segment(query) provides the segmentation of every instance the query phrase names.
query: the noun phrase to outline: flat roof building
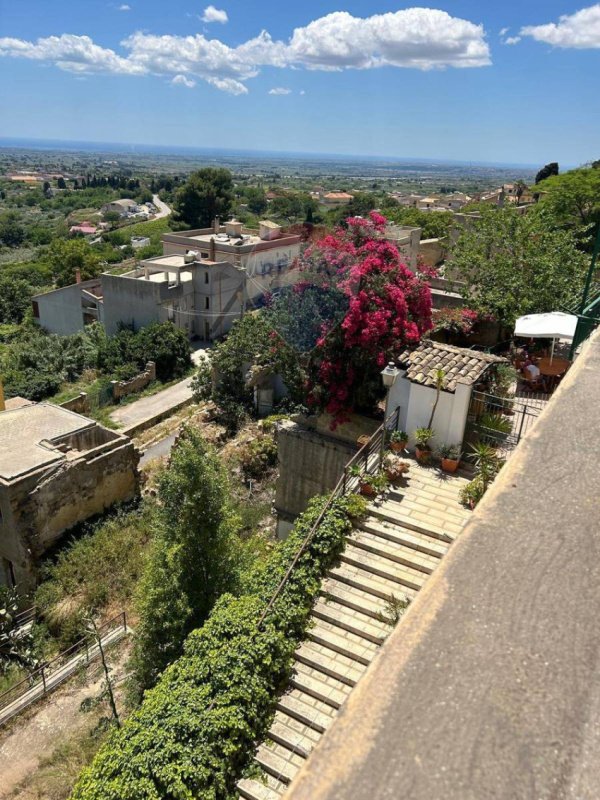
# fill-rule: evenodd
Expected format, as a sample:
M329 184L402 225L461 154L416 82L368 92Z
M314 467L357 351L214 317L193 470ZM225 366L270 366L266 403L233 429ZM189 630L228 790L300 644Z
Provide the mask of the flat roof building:
M0 412L0 584L15 585L24 593L35 586L37 565L42 556L68 529L118 502L130 499L138 492L137 466L139 455L132 442L124 435L107 429L90 419L50 403L28 404Z

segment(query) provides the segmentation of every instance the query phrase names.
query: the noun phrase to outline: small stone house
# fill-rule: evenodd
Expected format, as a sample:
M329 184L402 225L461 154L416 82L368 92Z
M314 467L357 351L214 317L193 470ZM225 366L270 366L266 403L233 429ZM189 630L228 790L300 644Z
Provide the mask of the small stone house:
M118 502L129 500L137 494L139 453L128 437L105 428L94 421L64 408L47 403L25 405L0 412L0 584L17 586L20 592L26 593L35 587L37 567L42 556L69 529Z
M464 436L473 387L480 382L488 371L498 364L506 363L506 359L481 352L429 340L425 340L414 348L405 350L398 358L399 373L390 391L388 403L388 414L400 406L399 427L409 433L409 446L414 445L414 432L418 427L427 427L437 395L437 371L442 369L443 375L440 394L432 426L435 431L434 446L438 447L444 444L462 444Z

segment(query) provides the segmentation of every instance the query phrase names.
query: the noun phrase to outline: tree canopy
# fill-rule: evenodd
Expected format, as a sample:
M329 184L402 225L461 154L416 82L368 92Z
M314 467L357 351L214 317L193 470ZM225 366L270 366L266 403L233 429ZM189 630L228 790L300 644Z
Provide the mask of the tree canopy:
M580 229L590 225L600 223L600 169L591 166L572 170L564 173L547 178L536 187L536 191L541 192L540 204L551 213L559 224Z
M237 534L239 522L231 510L226 472L217 455L196 431L185 428L172 452L169 468L161 474L158 484L159 503L155 514L152 552L140 584L138 595L139 622L137 628L134 665L137 682L140 688L145 689L152 685L162 670L180 654L186 636L205 621L216 599L224 592L236 589L242 549Z
M48 249L46 259L51 269L54 280L58 287L63 287L76 282L76 271L80 270L81 280L88 280L98 276L102 270L100 257L84 239L76 238L71 240L55 239Z
M215 216L226 218L230 211L234 198L232 176L228 169L221 168L203 168L193 173L186 182L178 191L176 197L174 218L176 222L190 228L205 228L210 226Z
M490 315L504 325L512 326L518 316L559 310L578 297L588 268L588 257L580 250L572 233L556 227L551 216L542 209L523 215L510 206L504 208L483 208L479 219L463 230L452 251L451 262L453 272L467 284L462 292L468 305L482 315Z

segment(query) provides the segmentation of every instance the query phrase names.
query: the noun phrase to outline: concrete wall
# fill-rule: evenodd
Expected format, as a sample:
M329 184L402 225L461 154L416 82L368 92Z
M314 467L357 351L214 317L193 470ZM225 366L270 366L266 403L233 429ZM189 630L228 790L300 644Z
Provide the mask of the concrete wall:
M62 335L68 335L84 330L84 325L81 298L81 287L85 284L72 284L72 285L33 297L33 302L37 304L39 314L35 321L50 333Z
M131 326L136 330L144 326L161 321L160 308L161 297L160 284L149 281L105 274L102 278L104 297L104 322L107 335L113 335L118 332L120 323L127 326Z
M294 422L284 421L280 426L278 433L278 450L279 476L276 489L275 506L279 518L283 524L278 527L278 536L286 533L290 523L294 518L305 510L311 498L334 488L342 473L345 465L356 452L356 447L345 442L327 438L313 430L308 429Z
M335 431L331 430L331 417L323 415L318 418L300 418L296 421L285 421L280 425L278 433L278 450L279 476L276 489L275 507L278 515L278 534L280 538L286 535L294 518L305 510L311 498L317 495L329 492L334 488L343 473L344 467L357 451L357 438L362 435L372 435L379 425L377 421L354 414L348 423L338 426Z
M405 377L405 372L400 372L390 392L388 410L390 414L400 405L399 427L409 433L409 446L414 446L414 433L417 428L427 426L436 397L436 389L411 382ZM455 393L441 391L432 426L436 433L431 445L436 448L444 444L462 444L471 394L471 386L458 384Z

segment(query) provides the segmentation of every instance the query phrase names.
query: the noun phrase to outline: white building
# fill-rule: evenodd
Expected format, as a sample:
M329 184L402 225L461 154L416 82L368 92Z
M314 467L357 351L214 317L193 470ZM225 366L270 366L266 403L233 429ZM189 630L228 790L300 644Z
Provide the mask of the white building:
M208 341L225 334L236 319L248 310L260 304L266 294L294 283L301 275L293 267L300 250L301 236L284 234L280 226L268 221L261 221L259 231L244 229L241 222L233 221L220 225L217 218L211 228L163 234L163 256L142 260L138 267L122 275L103 274L100 278L38 295L33 298L33 315L38 324L51 333L67 334L82 330L87 323L97 320L103 323L109 336L116 333L122 324L138 329L154 322L170 321L193 337Z
M434 447L457 444L462 446L473 388L494 365L506 363L506 359L496 356L429 340L425 340L412 350L407 350L397 359L400 371L390 391L388 403L389 414L400 406L399 428L408 432L410 446L414 445L414 433L417 428L428 426L436 398L436 372L442 369L444 376L432 426L436 434L432 442Z

